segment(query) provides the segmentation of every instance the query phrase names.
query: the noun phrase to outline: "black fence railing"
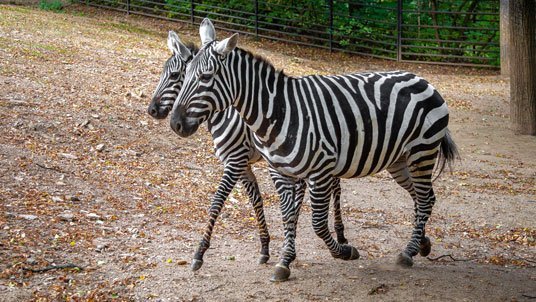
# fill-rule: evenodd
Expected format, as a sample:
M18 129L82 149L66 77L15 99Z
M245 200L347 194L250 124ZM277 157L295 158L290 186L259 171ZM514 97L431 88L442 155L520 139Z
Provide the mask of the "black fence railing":
M499 0L378 0L356 1L314 0L229 0L225 2L212 0L77 0L88 5L124 11L128 14L136 14L197 24L205 17L211 18L217 28L238 32L254 36L304 45L359 54L404 62L425 62L430 63L498 67L500 54L499 41Z

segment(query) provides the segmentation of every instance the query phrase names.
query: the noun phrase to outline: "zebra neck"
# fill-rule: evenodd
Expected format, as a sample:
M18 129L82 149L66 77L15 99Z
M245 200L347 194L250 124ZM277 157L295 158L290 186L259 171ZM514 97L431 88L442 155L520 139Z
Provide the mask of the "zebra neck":
M238 49L235 53L234 61L230 65L235 68L234 75L237 76L240 82L236 84L238 95L233 105L240 114L242 118L249 127L256 135L259 140L265 143L271 144L270 133L272 132L279 133L282 127L288 124L291 118L285 114L290 111L288 101L288 92L291 88L293 82L293 78L286 76L283 72L278 70L263 58L256 56L244 50Z

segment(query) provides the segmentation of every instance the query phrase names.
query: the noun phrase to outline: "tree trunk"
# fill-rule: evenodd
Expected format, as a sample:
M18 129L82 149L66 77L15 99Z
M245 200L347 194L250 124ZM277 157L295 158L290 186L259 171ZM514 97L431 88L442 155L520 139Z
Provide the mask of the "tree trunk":
M510 71L510 110L513 129L516 134L521 134L536 135L536 0L517 0L509 2Z
M509 32L508 27L509 29L508 23L509 13L508 15L509 7L509 0L500 0L500 61L501 75L506 76L510 76L510 69L509 46Z
M439 48L440 47L441 48L442 46L441 40L438 23L436 12L437 10L438 12L438 5L437 0L433 0L431 1L432 5L432 8L434 12L432 14L432 19L434 27L435 33L435 37ZM443 54L444 52L444 50L442 49L440 49L440 53Z

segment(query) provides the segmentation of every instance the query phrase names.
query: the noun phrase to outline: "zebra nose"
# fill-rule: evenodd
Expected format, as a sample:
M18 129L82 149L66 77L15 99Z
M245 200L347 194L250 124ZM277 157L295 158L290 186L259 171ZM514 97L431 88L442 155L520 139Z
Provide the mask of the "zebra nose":
M155 118L157 117L158 113L158 111L155 104L153 103L149 105L148 110L148 114Z
M170 120L170 125L173 130L179 135L182 127L179 121L178 121L173 118L171 119Z

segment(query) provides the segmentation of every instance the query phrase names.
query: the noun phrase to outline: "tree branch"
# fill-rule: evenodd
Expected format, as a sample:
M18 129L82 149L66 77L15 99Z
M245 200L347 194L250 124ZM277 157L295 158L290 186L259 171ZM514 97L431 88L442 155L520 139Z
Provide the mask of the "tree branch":
M451 255L449 254L445 254L447 255L442 255L438 257L435 258L429 257L426 258L430 261L437 261L443 258L449 257L452 261L471 261L475 259L459 259L455 258Z
M66 173L60 169L56 167L50 167L39 163L35 163L35 165L44 169L52 170L60 173Z
M77 265L70 263L69 264L57 265L51 265L43 268L37 269L28 268L24 267L21 269L28 271L30 271L36 273L46 272L47 271L57 269L76 269L83 270L84 268L78 265Z

